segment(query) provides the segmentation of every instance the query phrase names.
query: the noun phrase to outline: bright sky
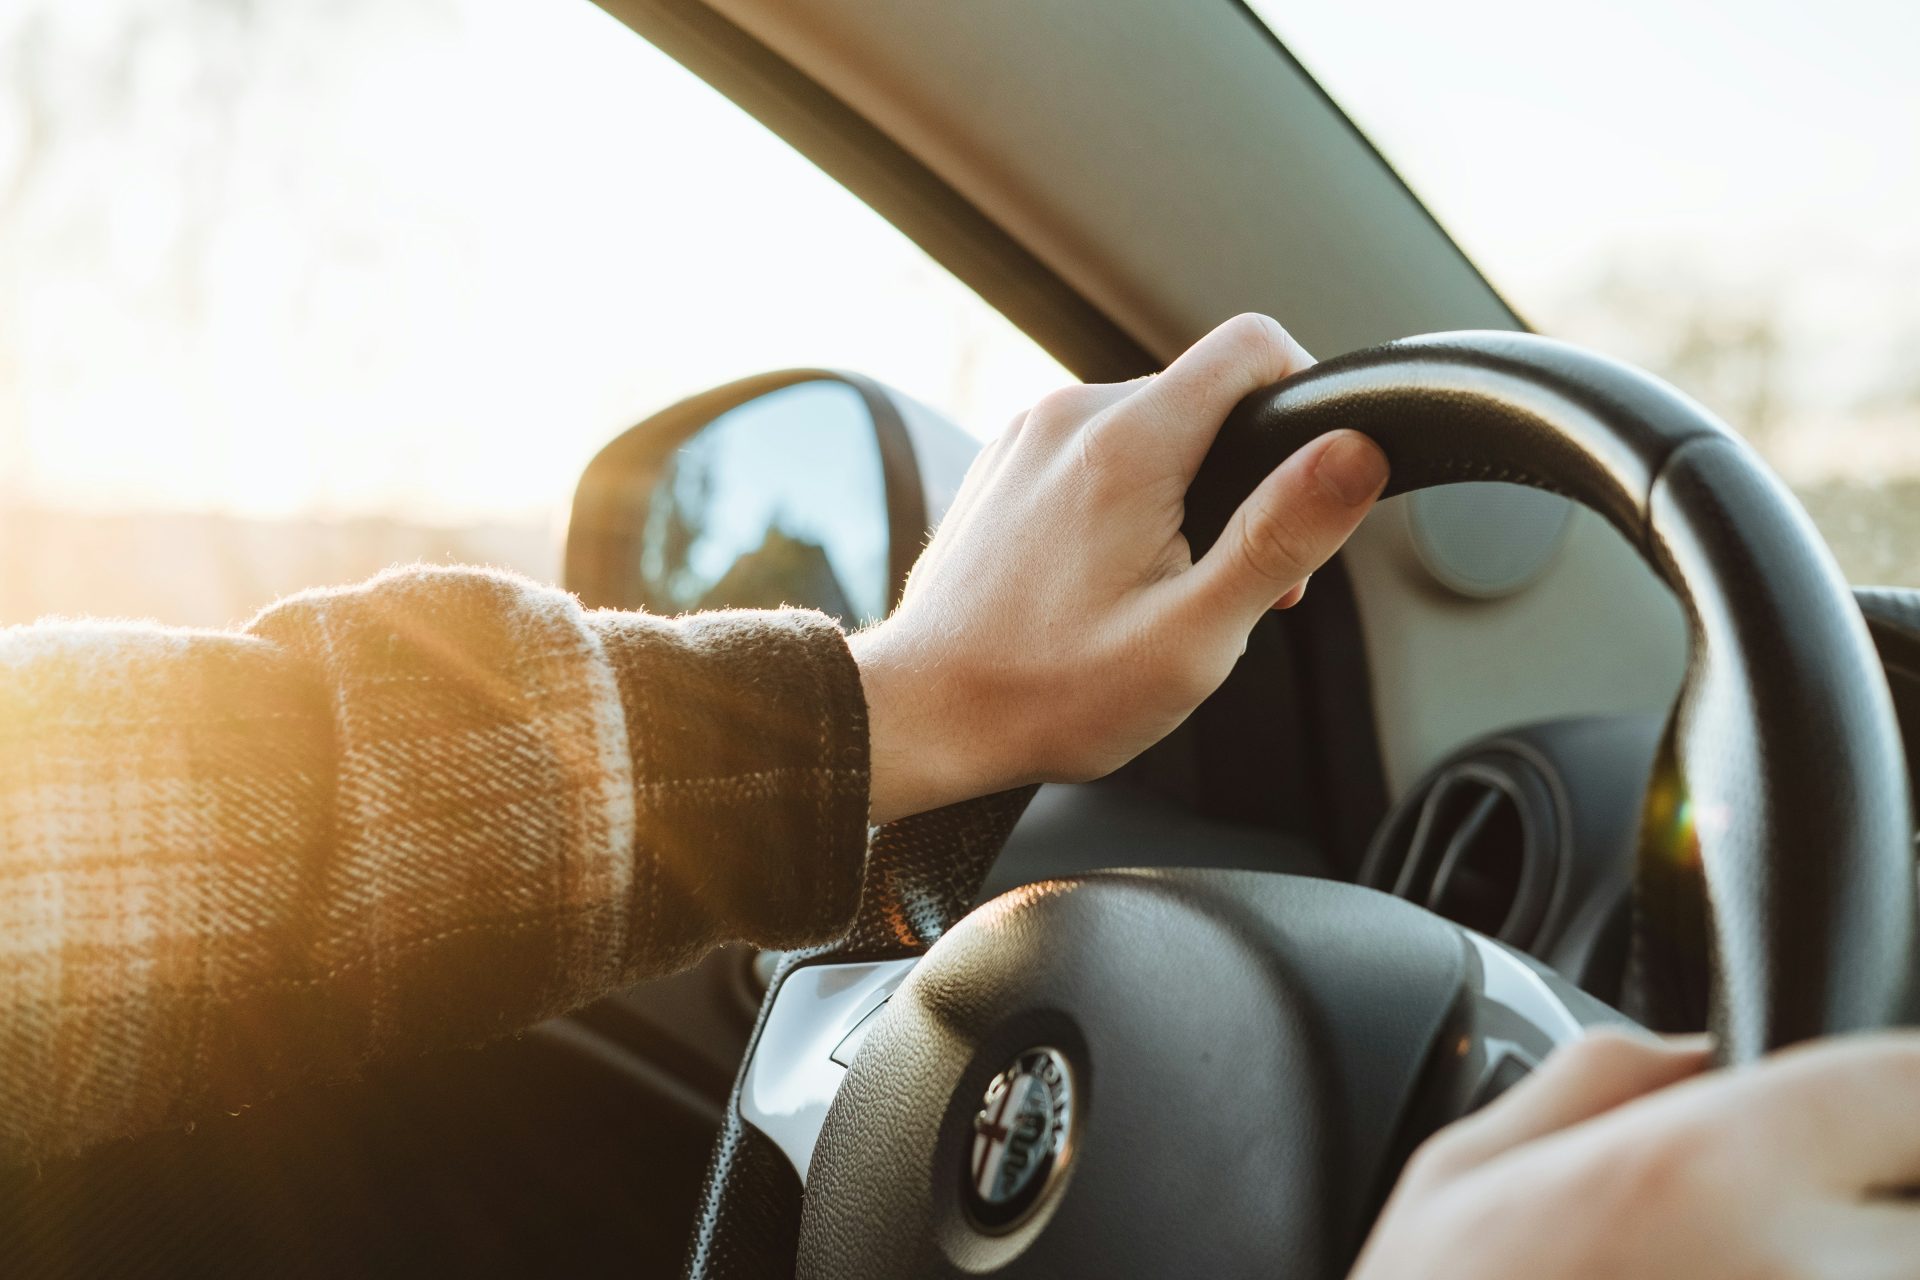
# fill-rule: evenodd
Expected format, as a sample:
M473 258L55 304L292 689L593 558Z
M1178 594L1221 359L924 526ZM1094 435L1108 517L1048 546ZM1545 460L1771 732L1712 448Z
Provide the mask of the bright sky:
M907 240L732 105L584 0L461 0L357 7L273 0L241 31L190 0L116 0L82 7L32 0L0 32L18 46L35 15L56 33L47 78L64 133L41 153L24 202L0 218L0 482L62 504L183 506L255 514L388 512L450 520L547 512L565 502L586 459L616 433L677 397L753 372L808 363L857 367L943 408L983 435L1067 374ZM102 95L117 42L141 15L157 16L124 100ZM0 101L0 181L20 163L22 115ZM196 77L234 85L224 103L195 91Z
M1473 253L1520 292L1559 285L1569 257L1627 240L1688 242L1727 267L1766 275L1892 259L1920 265L1920 7L1909 0L1593 0L1579 5L1534 0L1458 0L1442 5L1394 0L1254 0L1261 11Z
M701 83L584 0L429 0L346 6L326 0L261 0L243 22L206 0L14 0L0 7L0 493L89 508L160 505L264 515L384 512L446 521L543 515L563 504L584 461L612 435L673 398L752 371L808 363L849 365L893 383L985 433L1066 374L903 237ZM1883 1L1547 4L1534 0L1258 0L1262 10L1527 315L1633 356L1638 325L1584 302L1609 266L1695 277L1698 288L1775 310L1791 344L1797 420L1822 426L1777 445L1775 459L1812 476L1832 463L1824 425L1845 419L1852 467L1920 470L1920 382L1911 353L1920 341L1920 5ZM30 151L36 103L52 131Z
M1592 0L1578 4L1518 0L1253 0L1254 4L1523 313L1550 331L1646 360L1657 353L1634 349L1638 316L1602 313L1592 297L1609 268L1637 275L1676 298L1712 292L1727 308L1774 315L1789 346L1782 373L1807 429L1768 452L1793 476L1897 466L1920 475L1920 195L1920 8L1913 0ZM1851 453L1832 448L1833 431L1848 434Z

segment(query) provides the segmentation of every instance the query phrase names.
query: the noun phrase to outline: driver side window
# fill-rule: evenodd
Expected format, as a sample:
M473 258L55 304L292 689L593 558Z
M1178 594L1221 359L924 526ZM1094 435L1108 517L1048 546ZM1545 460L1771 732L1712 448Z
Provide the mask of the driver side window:
M148 617L179 624L227 626L291 589L363 577L395 561L476 561L557 577L561 519L582 466L607 439L673 400L753 372L798 365L858 368L941 408L981 435L1069 374L881 218L731 103L586 0L446 0L434 6L215 5L196 0L75 7L25 0L0 19L0 621L2 625L56 613Z

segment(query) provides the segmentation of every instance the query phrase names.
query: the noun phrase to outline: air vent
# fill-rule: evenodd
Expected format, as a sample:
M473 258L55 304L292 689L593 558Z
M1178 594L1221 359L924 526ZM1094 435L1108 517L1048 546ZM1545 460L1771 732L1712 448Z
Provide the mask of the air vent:
M1502 751L1490 751L1448 764L1437 771L1387 820L1368 855L1361 881L1421 905L1450 920L1516 946L1527 947L1538 933L1558 870L1555 812L1550 791L1538 771L1523 759Z

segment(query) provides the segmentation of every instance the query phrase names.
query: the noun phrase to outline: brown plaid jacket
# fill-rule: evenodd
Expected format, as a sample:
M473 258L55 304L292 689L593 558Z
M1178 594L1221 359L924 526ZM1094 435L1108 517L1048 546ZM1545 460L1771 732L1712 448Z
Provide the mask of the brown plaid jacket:
M481 1042L689 961L723 939L785 948L827 939L853 917L866 853L867 730L858 672L835 625L814 612L715 613L678 620L584 610L569 596L502 573L412 567L350 589L308 592L274 605L236 634L58 621L0 632L0 1160L32 1159L256 1100L296 1082L350 1075L375 1055Z

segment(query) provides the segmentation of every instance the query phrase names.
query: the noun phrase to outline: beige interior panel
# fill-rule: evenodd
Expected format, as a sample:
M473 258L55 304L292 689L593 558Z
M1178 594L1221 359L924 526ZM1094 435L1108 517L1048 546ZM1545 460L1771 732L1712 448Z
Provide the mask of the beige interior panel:
M1385 167L1357 144L1345 119L1278 54L1254 19L1228 0L714 0L713 6L828 88L904 146L1156 353L1171 355L1228 314L1269 309L1318 352L1344 351L1415 331L1513 326L1512 316Z
M1464 741L1520 723L1553 717L1664 709L1672 705L1684 673L1687 640L1683 612L1623 537L1593 513L1578 508L1554 567L1519 594L1490 600L1463 598L1434 581L1412 546L1404 498L1384 502L1350 544L1348 554L1372 672L1383 759L1391 795L1400 795L1451 749Z

